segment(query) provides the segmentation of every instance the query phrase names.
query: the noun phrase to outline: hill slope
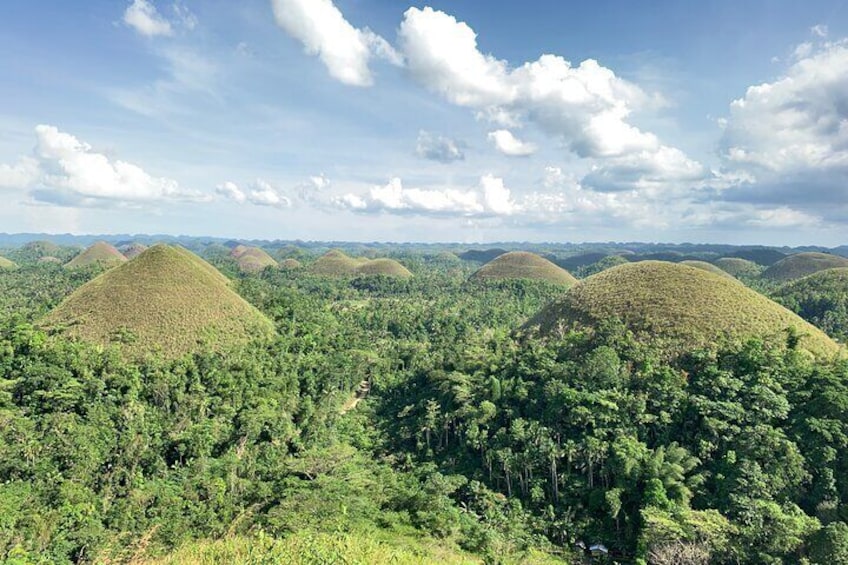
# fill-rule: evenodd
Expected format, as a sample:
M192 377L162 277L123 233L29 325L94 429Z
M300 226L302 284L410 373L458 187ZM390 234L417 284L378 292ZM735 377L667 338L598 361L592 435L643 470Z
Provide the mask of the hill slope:
M109 267L118 265L127 261L127 258L123 255L113 246L103 241L99 241L89 247L66 264L65 267L71 269L84 267L92 265L99 265Z
M548 260L538 255L529 252L513 251L499 256L485 265L472 275L472 279L479 280L526 279L542 280L571 287L578 280L565 270Z
M17 268L17 265L13 262L1 256L0 257L0 270L5 269L13 269Z
M705 261L695 260L685 260L680 262L680 264L700 269L721 276L733 278L733 276L715 265Z
M218 349L245 342L255 337L270 335L274 331L271 322L228 287L228 279L207 263L185 249L157 244L132 261L103 274L79 288L46 317L42 326L63 331L67 335L102 344L123 343L124 352L133 357L140 357L155 350L170 358L197 350L201 343L207 348Z
M120 247L119 250L126 258L130 260L136 257L145 251L149 247L140 243L134 242Z
M378 258L359 265L356 269L357 275L380 275L393 277L406 278L412 277L412 273L407 269L402 264L395 260L387 258Z
M848 267L848 259L837 255L815 252L805 252L791 255L779 261L771 266L762 273L763 278L775 281L788 281L800 278L823 270L835 268Z
M802 335L800 346L819 356L830 356L838 353L839 347L822 332L782 306L726 277L688 266L663 262L647 261L618 266L588 278L571 288L564 296L544 309L524 326L533 333L536 327L543 336L570 329L591 328L610 318L618 318L641 339L664 347L669 354L675 355L692 348L709 346L727 339L777 336L792 326Z
M232 250L231 255L237 262L240 270L244 272L258 272L263 270L267 267L278 267L277 261L270 256L266 251L258 247L251 247L240 245Z
M848 338L848 268L837 268L818 272L782 285L774 294L774 299L830 335L841 340Z
M356 269L362 263L337 250L331 250L317 259L309 268L310 272L317 275L335 277L352 276L356 273Z
M736 257L722 257L714 261L714 264L722 270L735 277L745 276L750 277L758 276L762 272L763 267L752 261Z

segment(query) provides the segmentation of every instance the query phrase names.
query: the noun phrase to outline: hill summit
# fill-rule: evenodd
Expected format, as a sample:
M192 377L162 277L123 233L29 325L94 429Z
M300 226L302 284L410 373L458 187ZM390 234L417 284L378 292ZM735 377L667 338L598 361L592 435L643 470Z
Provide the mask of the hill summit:
M768 279L776 281L791 281L827 269L848 267L848 258L832 254L815 252L804 252L791 255L775 263L762 273L762 277Z
M278 267L278 262L264 250L258 247L238 245L231 251L230 256L234 258L238 264L240 270L244 272L259 272L263 270L267 267Z
M765 338L781 336L788 328L794 328L800 337L799 346L818 356L833 356L839 351L839 346L821 331L780 305L727 277L689 266L657 261L646 261L617 266L581 281L560 298L539 312L525 327L531 334L538 332L544 336L576 329L592 329L609 319L618 319L641 340L657 345L673 356L698 347L707 347L719 342L755 337Z
M157 351L169 359L200 349L219 350L273 333L273 323L231 289L227 278L210 265L185 249L160 244L150 248L133 260L100 275L74 292L43 320L43 326L69 336L101 344L121 343L125 353L136 359Z
M126 257L120 253L117 249L107 242L100 241L95 243L67 263L65 267L72 269L76 268L80 268L92 265L100 265L106 267L112 267L128 261Z
M485 265L473 274L471 278L477 280L527 279L542 280L567 286L575 284L578 280L568 272L550 261L533 253L521 251L514 251L500 255Z
M377 258L361 264L356 269L356 274L361 275L378 275L401 278L409 278L413 276L409 270L396 260L387 258Z

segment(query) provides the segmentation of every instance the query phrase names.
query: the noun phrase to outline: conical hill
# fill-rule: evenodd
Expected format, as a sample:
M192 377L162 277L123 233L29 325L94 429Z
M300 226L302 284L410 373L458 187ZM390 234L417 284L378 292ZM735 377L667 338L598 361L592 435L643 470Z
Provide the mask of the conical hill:
M780 305L729 278L684 265L655 261L645 261L618 266L590 277L573 286L564 296L546 307L524 326L530 334L552 335L575 329L592 329L610 319L618 319L641 340L659 346L673 357L696 348L709 347L718 343L753 337L764 338L785 338L787 329L793 328L800 337L799 346L822 358L838 354L839 346L821 331Z
M206 262L183 248L156 244L133 260L100 275L74 292L43 320L43 326L69 336L100 344L120 343L127 356L137 358L158 351L168 359L199 350L220 350L274 333L272 323L231 289L227 278Z
M826 253L812 252L804 252L788 256L769 267L762 274L763 278L776 281L785 281L794 280L826 269L848 267L848 258Z
M118 265L127 261L126 257L120 253L117 249L107 242L101 241L95 243L64 265L69 269L80 268L95 265L110 267Z
M500 255L485 265L473 274L471 278L477 280L528 279L542 280L571 287L578 280L565 270L548 260L533 253L521 251L514 251Z

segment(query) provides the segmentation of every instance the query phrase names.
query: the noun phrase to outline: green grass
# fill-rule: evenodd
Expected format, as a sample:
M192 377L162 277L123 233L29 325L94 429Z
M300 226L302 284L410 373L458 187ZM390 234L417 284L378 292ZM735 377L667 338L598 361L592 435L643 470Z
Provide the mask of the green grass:
M762 273L763 278L774 281L788 281L798 279L811 274L828 269L844 267L848 267L848 259L837 255L814 252L807 252L791 255L777 262Z
M127 261L127 258L111 245L105 242L101 241L94 244L75 257L64 266L71 269L85 267L93 265L98 265L106 267L116 266Z
M240 245L232 250L231 256L236 259L240 270L244 272L259 272L268 267L279 267L277 261L261 248Z
M202 348L219 350L273 333L273 324L229 287L229 280L209 264L183 248L156 244L132 261L106 272L84 285L72 294L42 321L42 326L69 336L104 345L118 343L128 356L138 358L157 351L170 359Z
M0 257L0 270L5 269L15 269L17 268L17 264L1 256Z
M545 335L555 334L572 329L591 329L609 319L619 318L639 339L663 348L672 356L700 347L709 347L719 343L752 337L771 338L782 337L788 328L795 328L801 337L799 346L820 357L832 357L840 351L839 346L821 331L780 305L726 277L684 265L654 261L645 261L615 267L590 277L574 286L560 299L545 308L525 325L525 329Z
M546 259L533 253L519 251L515 251L500 255L485 265L473 274L471 278L475 280L531 279L536 280L542 280L571 287L578 280L565 270Z
M52 242L44 240L27 242L22 248L23 249L41 257L46 256L53 256L59 253L61 251L61 247Z
M320 276L337 277L354 276L358 267L362 262L348 256L340 250L331 250L319 258L309 266L309 272Z
M285 258L280 263L280 268L289 270L298 269L302 267L302 263L296 259L292 258Z
M381 275L402 278L408 278L412 277L412 273L396 260L385 258L379 258L363 263L356 268L356 274L361 275Z
M755 277L760 275L763 270L763 267L752 261L736 257L722 257L714 261L715 265L727 273L735 277Z
M695 260L685 260L680 262L680 264L704 270L711 273L722 276L729 277L733 278L733 276L719 267L713 264L709 263L705 261Z

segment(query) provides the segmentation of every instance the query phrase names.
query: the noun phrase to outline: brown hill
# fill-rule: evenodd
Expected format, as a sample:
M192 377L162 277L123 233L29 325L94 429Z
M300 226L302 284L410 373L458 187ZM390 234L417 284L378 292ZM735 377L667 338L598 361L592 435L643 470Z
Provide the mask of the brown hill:
M527 279L542 280L571 287L578 280L565 270L546 259L533 253L521 251L514 251L500 255L485 265L472 275L471 279L481 281L511 279Z

